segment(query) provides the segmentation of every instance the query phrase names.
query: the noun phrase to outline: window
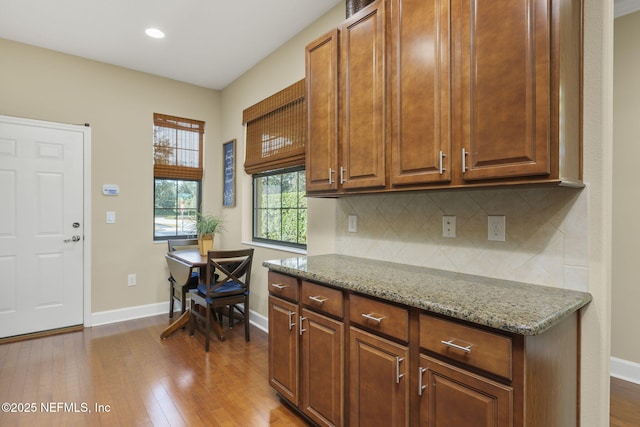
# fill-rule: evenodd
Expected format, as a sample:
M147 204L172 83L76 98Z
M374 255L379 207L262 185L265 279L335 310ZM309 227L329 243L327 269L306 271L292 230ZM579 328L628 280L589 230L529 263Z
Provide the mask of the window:
M201 205L202 153L204 134L204 122L200 121L158 114L154 114L154 240L160 240L194 235L193 226L193 220Z
M253 240L306 248L307 208L305 195L306 191L305 158L306 118L305 87L303 79L243 111L243 122L247 125L245 172L253 175Z
M304 248L306 248L307 210L305 184L306 180L305 170L299 168L295 170L289 170L253 175L254 212L253 237L254 241L263 241Z

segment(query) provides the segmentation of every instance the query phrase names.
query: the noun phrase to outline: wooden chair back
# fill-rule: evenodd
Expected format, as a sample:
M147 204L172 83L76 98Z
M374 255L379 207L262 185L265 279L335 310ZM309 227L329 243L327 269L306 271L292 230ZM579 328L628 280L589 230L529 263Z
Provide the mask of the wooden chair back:
M198 247L198 239L171 239L167 241L168 247L168 251L171 252L178 250L191 249Z
M233 294L248 294L250 287L251 270L254 248L249 249L221 251L214 250L208 251L207 258L207 271L206 275L207 279L206 292L206 296L214 296L218 298ZM223 289L230 282L239 285L240 289L236 285L232 291L225 292Z

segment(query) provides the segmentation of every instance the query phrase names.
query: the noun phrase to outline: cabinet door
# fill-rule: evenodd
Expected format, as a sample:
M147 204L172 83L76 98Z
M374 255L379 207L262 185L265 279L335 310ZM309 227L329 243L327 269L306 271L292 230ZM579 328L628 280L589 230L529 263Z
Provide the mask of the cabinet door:
M385 52L386 32L385 1L378 1L363 9L346 21L340 28L340 69L341 135L341 158L339 176L343 190L385 186L385 134L386 130L385 113L386 91Z
M549 174L550 170L550 52L550 2L546 0L502 0L498 8L494 2L461 0L462 6L454 21L461 54L455 75L460 75L460 139L464 150L462 171L464 180L471 180Z
M301 346L301 391L302 409L308 417L320 425L333 426L342 426L344 421L344 324L306 309L303 309L303 316L300 321L302 327Z
M409 422L409 382L407 371L409 364L407 347L355 328L350 327L350 363L349 367L350 385L350 425L357 426L407 426Z
M513 392L512 388L477 375L452 366L421 354L420 359L421 390L420 403L420 425L432 427L449 427L454 426L477 427L509 427L513 425Z
M307 120L306 187L308 192L323 191L336 191L338 186L338 65L339 33L336 29L320 37L306 47L305 55L306 61L306 83Z
M391 185L416 184L445 181L451 180L451 121L450 117L451 101L450 68L450 0L393 0L391 8L391 44L392 94L391 105L392 113L391 170Z
M282 396L295 405L299 403L298 380L299 371L298 366L299 345L298 324L298 305L274 297L269 295L269 381L271 386Z

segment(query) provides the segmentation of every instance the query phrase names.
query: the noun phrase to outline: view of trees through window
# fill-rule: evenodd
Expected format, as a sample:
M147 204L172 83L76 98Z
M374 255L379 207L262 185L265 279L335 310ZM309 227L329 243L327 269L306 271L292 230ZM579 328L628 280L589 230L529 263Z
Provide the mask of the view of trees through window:
M305 195L306 178L304 169L300 169L254 175L254 241L265 241L299 247L306 247L307 217L307 201Z
M194 220L200 204L200 181L186 180L164 179L155 178L154 224L154 237L159 239L170 237L184 237L194 235Z

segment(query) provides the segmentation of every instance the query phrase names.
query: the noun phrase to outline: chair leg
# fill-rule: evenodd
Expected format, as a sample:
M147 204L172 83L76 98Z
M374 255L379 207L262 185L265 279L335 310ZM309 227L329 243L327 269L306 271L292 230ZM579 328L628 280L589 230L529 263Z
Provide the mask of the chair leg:
M174 306L174 287L172 282L170 280L170 303L169 318L171 319L173 318Z
M186 310L186 298L187 290L188 290L186 286L184 286L182 287L181 296L182 300L181 301L181 314L183 314Z
M229 329L233 329L234 321L234 308L235 306L231 304L231 305L228 306L228 313L229 325Z
M206 327L205 336L206 336L205 343L205 348L206 352L209 352L210 342L210 332L211 322L213 315L212 310L213 312L213 307L209 307L205 308L207 309L206 323Z
M192 302L189 318L189 333L192 338L194 335L196 318L195 317L194 311L195 307L193 303Z
M243 318L244 322L245 330L245 338L246 342L250 342L250 334L249 329L250 331L249 312L249 299L248 296L244 304Z

